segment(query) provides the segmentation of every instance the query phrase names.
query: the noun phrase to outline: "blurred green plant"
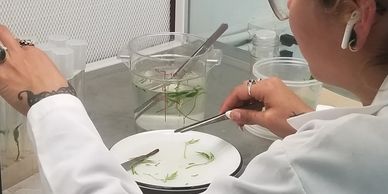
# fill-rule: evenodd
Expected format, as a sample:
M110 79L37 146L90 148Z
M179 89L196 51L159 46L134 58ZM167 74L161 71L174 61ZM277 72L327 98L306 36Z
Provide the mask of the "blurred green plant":
M20 135L20 131L19 129L23 123L21 123L17 125L13 130L13 135L14 141L17 147L17 155L15 161L21 160L20 159L20 154L21 156L20 148L20 144L19 139ZM6 136L8 130L0 130L0 134Z
M181 114L182 114L186 120L186 118L194 121L198 121L196 119L192 118L189 116L195 109L197 105L197 100L199 96L205 93L204 88L197 86L189 90L185 90L179 91L179 83L176 90L176 92L170 92L166 93L166 108L161 111L165 110L165 115L168 110L168 109L173 108ZM192 106L188 111L184 111L183 108L184 105L191 102L192 102Z

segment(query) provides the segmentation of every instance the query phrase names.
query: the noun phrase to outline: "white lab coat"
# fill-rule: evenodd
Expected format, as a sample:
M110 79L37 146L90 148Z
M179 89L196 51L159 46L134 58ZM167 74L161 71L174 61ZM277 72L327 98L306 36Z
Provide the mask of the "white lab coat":
M289 120L290 124L298 130L296 134L291 135L284 139L274 142L269 149L252 160L240 178L228 177L219 177L215 179L205 193L210 194L265 194L276 193L299 194L305 193L350 194L371 194L388 193L388 79L386 79L371 106L359 108L338 108L305 114ZM120 165L104 145L100 137L79 100L71 95L62 94L46 98L34 105L28 113L29 128L38 153L42 178L48 188L53 194L114 194L141 193L135 182Z

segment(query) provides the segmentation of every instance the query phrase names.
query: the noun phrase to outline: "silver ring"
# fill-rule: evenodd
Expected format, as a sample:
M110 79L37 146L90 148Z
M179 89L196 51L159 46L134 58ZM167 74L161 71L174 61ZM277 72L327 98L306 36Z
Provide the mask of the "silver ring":
M247 86L248 94L251 98L252 97L251 94L251 89L252 85L256 84L257 83L256 80L250 79L252 80L248 80L247 82Z
M35 45L32 40L27 39L25 40L19 40L19 44L21 47L30 46L35 46Z
M7 53L7 48L1 45L0 46L0 64L4 63L6 61Z

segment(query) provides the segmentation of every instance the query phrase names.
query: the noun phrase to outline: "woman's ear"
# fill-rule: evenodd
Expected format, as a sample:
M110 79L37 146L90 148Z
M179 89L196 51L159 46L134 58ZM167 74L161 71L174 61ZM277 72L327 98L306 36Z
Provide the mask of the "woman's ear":
M370 31L375 21L376 11L376 4L375 0L356 0L359 7L358 7L360 15L359 21L355 24L354 29L354 30L356 34L357 41L356 45L351 46L356 50L359 50L364 47L370 33Z

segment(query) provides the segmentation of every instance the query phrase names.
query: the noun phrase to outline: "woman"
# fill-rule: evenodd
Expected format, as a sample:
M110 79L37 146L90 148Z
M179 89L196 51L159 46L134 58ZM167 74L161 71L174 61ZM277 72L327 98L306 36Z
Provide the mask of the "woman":
M388 179L388 155L387 151L388 125L388 15L386 11L388 0L288 0L290 26L307 61L314 76L323 82L345 88L358 96L364 107L360 108L340 108L318 112L314 112L284 86L280 80L275 78L259 81L254 85L245 83L235 88L222 105L221 111L229 110L248 100L260 100L266 105L263 112L234 109L231 114L232 119L240 125L247 124L260 124L268 128L277 135L285 138L274 143L267 152L256 157L250 164L240 179L247 180L254 193L324 193L386 193L388 187L386 183ZM280 20L288 17L280 1L273 0L271 5Z
M386 152L388 132L388 84L386 80L388 61L388 48L384 45L388 38L387 15L384 8L388 6L388 0L300 0L288 0L291 27L303 53L310 65L315 77L324 82L341 86L358 95L365 107L361 108L343 108L314 112L290 91L280 80L273 78L239 86L227 97L220 111L230 110L248 100L258 100L264 102L265 110L261 112L234 109L231 118L240 125L247 124L262 124L284 139L275 142L267 151L253 159L241 177L220 177L215 179L205 193L250 193L385 193L388 189L388 153ZM67 194L84 193L141 193L134 182L113 158L102 142L79 100L71 95L56 93L72 93L72 90L58 73L51 62L41 52L30 46L21 47L12 37L5 27L0 27L0 40L8 49L5 60L0 59L0 94L12 105L27 116L39 158L43 178L51 192ZM283 9L285 1L270 0L271 5L279 19L286 19L288 11ZM47 69L49 75L43 71Z
M297 0L288 0L290 11L289 16L291 28L299 44L301 51L308 62L314 77L323 82L344 88L355 94L365 106L371 104L388 72L388 45L386 45L388 28L386 21L386 0L369 1L359 0L315 0L311 1ZM282 138L297 131L287 123L286 119L295 115L312 111L284 87L277 78L262 81L252 87L253 98L264 101L267 106L265 112L257 112L237 110L232 112L232 118L241 125L259 123L264 125ZM243 100L252 99L247 94L245 84L237 87L225 101L220 111L230 110ZM280 0L273 0L272 6L279 19L284 19L288 18L287 11L283 10L286 6L282 5ZM344 41L346 35L352 35ZM342 48L342 42L347 43ZM356 18L351 19L352 13Z

